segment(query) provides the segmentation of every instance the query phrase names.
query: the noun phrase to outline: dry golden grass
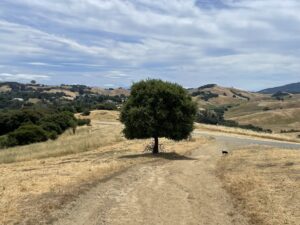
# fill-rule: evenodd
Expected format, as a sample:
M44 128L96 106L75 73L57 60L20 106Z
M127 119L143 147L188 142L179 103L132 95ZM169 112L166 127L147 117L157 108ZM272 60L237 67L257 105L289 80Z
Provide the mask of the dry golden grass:
M94 124L93 126L86 126L77 128L76 134L74 136L71 130L66 132L56 140L33 144L25 146L20 146L0 151L0 163L9 163L22 161L26 161L34 159L39 159L51 157L57 157L70 154L92 150L102 146L104 146L118 142L123 140L121 132L122 128L121 124L111 125Z
M287 109L279 109L253 113L241 116L229 118L236 121L237 121L242 124L252 124L266 128L272 129L273 130L277 132L280 132L280 130L296 129L300 127L300 108L291 108Z
M270 97L265 99L255 99L250 101L231 108L224 114L226 119L234 120L242 124L252 124L267 129L272 129L273 131L278 133L282 130L297 129L299 126L300 116L299 118L300 106L300 94L295 94L290 98L280 101L274 99Z
M91 119L93 123L94 122L97 123L98 121L113 122L118 122L119 118L119 111L103 110L93 110L89 116L83 116L80 114L76 114L76 117L84 119Z
M99 94L113 96L120 95L124 94L122 95L128 96L130 95L130 91L126 89L122 88L119 88L111 90L104 89L100 88L95 88L95 87L91 89L91 92Z
M91 117L99 120L93 120L92 126L79 128L76 135L71 134L71 131L64 134L57 140L20 147L8 149L0 152L0 224L43 224L53 222L60 212L60 209L73 200L80 194L87 190L105 178L125 169L130 167L135 164L154 161L167 161L167 157L172 157L172 155L167 155L166 160L162 157L153 157L149 155L144 155L148 157L122 157L122 156L139 153L144 154L143 151L150 140L126 141L121 134L122 125L112 119L117 117L117 112L97 112L92 112ZM181 154L187 154L209 140L202 138L197 138L190 141L175 142L164 139L161 140L165 147L167 152L175 152ZM106 125L96 122L108 119L114 123Z
M45 91L43 92L50 93L64 93L68 96L73 98L73 99L80 94L77 92L73 92L68 90L62 89L52 89L50 90Z
M245 136L259 138L275 140L280 141L293 142L300 143L300 139L295 137L283 134L272 134L260 132L257 132L250 130L245 129L228 127L216 125L212 125L202 124L196 123L195 128L199 130L210 131L215 132L219 132L231 134L243 135Z
M2 85L4 86L0 86L0 93L3 92L7 92L11 91L11 88L7 85Z
M55 211L60 209L73 200L80 194L106 177L123 170L135 164L160 160L161 161L168 161L159 157L153 157L121 158L125 155L140 153L142 154L146 143L149 143L149 139L144 141L124 141L104 147L98 148L92 151L61 157L7 164L0 165L0 224L13 224L21 222L27 224L43 224L55 220ZM199 138L192 141L174 142L167 140L162 140L165 146L167 151L172 151L183 154L191 151L207 141Z
M258 149L258 147L251 148L234 151L228 156L219 161L218 170L225 187L235 200L236 207L249 217L251 223L258 225L281 225L285 224L292 225L296 225L300 224L300 212L299 208L300 196L300 152L296 150L272 149Z

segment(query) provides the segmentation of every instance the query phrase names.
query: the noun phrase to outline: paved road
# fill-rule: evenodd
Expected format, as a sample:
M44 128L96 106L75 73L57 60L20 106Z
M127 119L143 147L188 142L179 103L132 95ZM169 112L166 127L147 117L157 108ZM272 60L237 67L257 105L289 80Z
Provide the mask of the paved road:
M232 147L232 148L250 145L262 145L281 148L290 149L299 149L300 151L300 143L285 142L273 140L263 139L253 138L241 135L230 136L230 135L223 134L216 132L196 131L193 133L197 135L202 135L208 137L210 136L215 138L218 143L222 144L228 148L228 147Z
M227 145L231 147L250 145L264 145L274 147L284 148L291 149L299 149L300 151L300 143L287 142L279 141L268 139L264 139L254 138L243 135L236 135L232 136L224 134L220 132L203 131L195 130L193 133L197 135L201 135L214 137L215 138L217 142ZM97 124L106 125L120 125L120 122L107 122L99 121L95 123Z

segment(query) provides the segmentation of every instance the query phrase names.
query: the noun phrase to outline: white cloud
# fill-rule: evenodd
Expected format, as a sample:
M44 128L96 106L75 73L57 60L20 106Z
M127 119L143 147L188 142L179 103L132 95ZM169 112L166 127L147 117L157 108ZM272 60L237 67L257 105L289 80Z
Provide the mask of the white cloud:
M206 1L206 5L202 5L200 0L197 5L195 0L162 0L158 1L148 0L61 0L15 0L12 5L8 0L4 0L0 17L0 64L9 64L15 70L22 71L24 63L19 66L18 62L23 60L35 68L24 68L32 73L49 73L49 65L62 65L63 69L58 73L62 75L67 72L75 74L73 67L82 69L76 72L76 76L82 76L86 74L97 74L104 79L122 79L122 73L126 77L135 80L142 78L149 74L180 82L187 86L202 84L215 79L219 82L225 83L229 80L245 88L249 85L249 78L254 83L257 78L265 76L269 80L280 74L286 76L281 82L297 81L300 62L300 13L300 1L296 0L281 1L277 0L226 0ZM45 69L36 70L44 65ZM14 17L9 16L15 11ZM130 83L127 78L124 82ZM67 71L68 67L73 72Z
M5 81L18 81L38 80L45 80L49 79L49 77L48 75L34 74L18 74L4 73L0 73L0 80Z

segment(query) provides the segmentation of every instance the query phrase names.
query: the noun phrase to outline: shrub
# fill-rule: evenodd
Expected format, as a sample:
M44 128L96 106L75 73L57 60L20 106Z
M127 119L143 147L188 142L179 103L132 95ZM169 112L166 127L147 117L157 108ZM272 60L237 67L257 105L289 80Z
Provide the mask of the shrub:
M202 100L207 101L212 98L217 98L219 95L215 93L213 93L209 91L197 91L193 93L192 94L193 97L198 96L199 96Z
M117 106L115 104L111 103L110 103L106 102L108 103L104 103L98 104L94 107L99 110L117 110Z
M41 124L41 126L45 131L50 132L55 132L57 134L61 134L63 131L59 125L53 121L54 122L45 122Z
M59 112L61 113L52 114L54 115L49 115L42 119L42 123L49 122L54 122L58 125L59 125L62 131L65 131L67 128L72 127L76 124L76 119L72 113L70 112Z
M199 89L203 89L216 87L218 85L216 84L206 84L208 85L204 85L198 88Z
M58 138L58 133L54 131L49 131L51 132L47 132L47 135L49 139L54 140Z
M5 148L7 145L7 136L5 135L1 136L0 137L0 149L3 148Z
M235 127L243 129L253 130L254 131L261 132L272 133L272 130L268 129L264 129L260 127L255 126L251 124L242 125L235 121L231 120L225 120L224 117L224 113L227 109L227 107L218 107L220 108L208 109L204 110L197 113L196 118L196 122L208 124L219 125L221 125L229 127Z
M78 119L77 122L78 127L79 126L90 125L91 121L90 119Z
M19 127L19 128L12 132L8 134L7 141L7 145L9 146L22 145L30 144L32 143L46 141L48 138L47 132L40 127L41 126L33 125L23 125Z
M89 110L85 110L80 114L83 116L89 116L90 115L90 111Z
M224 121L224 119L223 114L217 113L216 111L212 110L205 110L197 113L196 117L196 121L200 123L211 124L215 125L220 123L220 122Z

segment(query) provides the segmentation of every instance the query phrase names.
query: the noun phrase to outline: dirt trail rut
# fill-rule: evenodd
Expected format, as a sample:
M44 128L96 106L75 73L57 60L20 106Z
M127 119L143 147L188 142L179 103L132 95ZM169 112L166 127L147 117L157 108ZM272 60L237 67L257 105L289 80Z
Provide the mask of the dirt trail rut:
M79 197L72 207L66 208L64 213L68 215L57 221L56 225L69 225L74 224L83 225L94 225L104 224L108 225L127 224L134 225L139 224L156 225L160 224L169 225L184 225L188 224L207 225L220 225L247 224L247 220L237 212L234 208L229 195L223 190L222 185L215 174L215 164L220 157L220 147L206 145L193 152L188 158L184 157L176 160L159 160L155 163L151 163L135 166L105 182L101 183L87 193Z

